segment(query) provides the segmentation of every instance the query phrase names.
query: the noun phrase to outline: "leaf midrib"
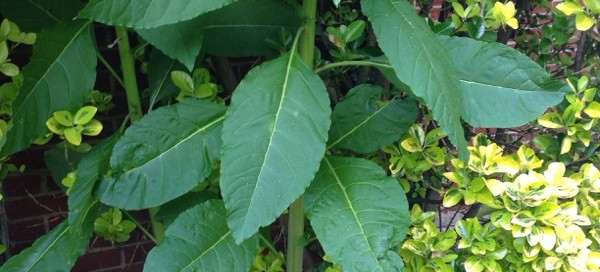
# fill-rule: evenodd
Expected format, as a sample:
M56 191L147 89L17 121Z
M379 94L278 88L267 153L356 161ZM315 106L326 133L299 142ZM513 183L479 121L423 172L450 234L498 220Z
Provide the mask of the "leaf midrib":
M45 78L49 72L49 71L53 69L56 64L57 64L64 54L66 50L72 46L75 40L79 38L82 31L90 25L92 21L88 20L85 24L82 25L78 31L77 31L58 55L57 57L52 63L45 71L42 76L40 76L36 83L32 86L31 90L23 100L19 107L15 112L20 112L22 108L22 104L23 106L35 92L40 84L42 80L41 79Z
M339 138L325 149L329 149L340 143L340 142L346 138L359 128L365 124L385 109L395 101L391 100L381 108L376 111L348 132Z
M183 271L191 266L200 259L208 252L212 250L220 243L225 239L231 234L231 230L226 233L218 240L212 245L201 253L198 257L191 261L188 265L181 269L181 271Z
M139 165L128 170L123 172L122 175L131 172L148 164L156 160L160 159L166 154L170 152L174 149L181 145L182 143L187 141L199 133L204 132L214 125L215 125L221 121L225 118L225 114L223 112L223 115L214 120L200 128L199 129L188 136L182 139L174 145L163 152L162 152L157 156L147 161L142 163Z
M33 1L32 0L28 0L28 2L29 2L36 7L46 14L51 18L57 22L58 23L63 22L57 18L53 15L47 10L44 9L44 8Z
M322 158L327 164L329 169L333 175L338 185L343 193L345 199L359 228L364 239L368 244L370 249L368 251L376 262L381 271L385 271L384 270L379 263L377 260L377 256L372 252L372 246L367 238L367 236L363 227L359 220L358 215L355 209L345 188L337 174L334 168L329 161L327 157Z
M57 243L60 238L68 232L70 227L68 225L52 242L39 256L29 267L30 268L34 267L50 249L51 248Z
M275 118L273 128L269 137L268 146L262 163L260 169L259 173L257 176L257 181L252 192L249 204L248 205L248 210L251 207L255 198L257 189L259 188L259 184L264 180L261 177L266 164L267 159L269 156L273 141L274 134L277 129L281 110L282 110L283 106L283 102L286 96L288 88L288 81L290 77L291 68L294 57L294 51L289 52L289 59L286 66L286 72L283 83L282 88L283 88L281 96ZM242 225L245 228L247 221L249 217L250 213L246 213L244 216L244 220Z

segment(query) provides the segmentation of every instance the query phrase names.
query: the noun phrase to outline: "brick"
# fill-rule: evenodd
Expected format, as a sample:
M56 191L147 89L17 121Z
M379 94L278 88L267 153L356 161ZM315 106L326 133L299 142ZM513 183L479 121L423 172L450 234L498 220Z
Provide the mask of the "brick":
M40 237L46 233L46 221L42 218L37 219L24 221L18 223L9 225L9 237L11 242L17 242L15 243L24 242L30 242Z
M122 247L122 250L124 254L124 259L125 263L129 263L144 262L149 251L154 247L154 243L152 242L144 242L137 244L133 245L129 245Z
M77 272L79 271L84 272L92 271L97 269L119 267L122 263L122 257L120 251L116 248L112 248L106 250L95 252L87 253L78 259L75 265L72 270L73 272Z
M9 220L13 219L46 215L50 215L68 211L67 206L67 197L63 194L59 195L50 195L38 196L33 199L29 197L16 200L12 200L8 199L5 203L7 216Z
M42 191L42 184L44 181L42 177L38 175L16 175L18 176L7 177L3 182L3 186L4 194L8 199L12 196L20 196L27 195L27 191L28 192L33 195L38 194Z

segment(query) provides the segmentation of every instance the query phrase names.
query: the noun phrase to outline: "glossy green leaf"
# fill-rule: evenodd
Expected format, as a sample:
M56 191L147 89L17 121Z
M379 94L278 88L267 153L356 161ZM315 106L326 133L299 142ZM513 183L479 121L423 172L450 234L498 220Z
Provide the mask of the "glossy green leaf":
M380 106L380 101L383 90L381 87L372 85L361 85L350 90L343 100L337 104L332 114L332 122L329 137L328 148L337 147L347 148L360 153L367 153L375 151L396 141L405 133L415 121L418 111L416 104L413 100L395 100L389 101Z
M244 0L198 17L191 20L149 29L135 29L139 34L166 55L181 62L191 71L195 61L201 50L207 53L230 56L245 56L266 55L276 53L274 49L269 47L266 43L267 39L278 40L281 29L286 29L293 33L297 30L300 24L300 18L292 7L279 0Z
M407 201L403 190L396 179L392 177L388 177L382 168L373 162L357 158L330 157L326 156L321 163L321 167L310 187L306 190L305 199L306 213L325 252L335 263L340 265L344 271L403 271L403 262L395 250L405 236L411 221Z
M62 110L63 111L58 111L53 113L53 116L55 119L60 125L69 127L73 125L73 118L72 114L68 111Z
M238 0L212 0L208 1L202 0L181 0L177 1L167 0L139 0L133 1L111 0L91 0L85 8L79 13L78 17L92 19L96 21L111 25L115 25L126 26L136 28L151 28L175 23L192 19L200 15L223 7Z
M482 42L467 38L439 36L437 40L447 48L458 68L464 101L463 108L463 118L471 125L481 127L510 127L521 126L543 114L547 109L561 102L565 94L570 92L567 84L561 81L551 79L549 75L543 68L526 56L503 44Z
M93 33L90 22L80 22L72 24L61 24L47 29L39 33L38 39L34 47L34 53L29 64L23 69L24 82L13 105L14 114L12 119L13 127L8 132L8 139L0 153L1 158L28 147L34 139L42 137L47 133L46 122L53 113L60 110L72 110L79 109L94 86L96 75L96 59L95 46L92 40Z
M159 50L152 50L148 63L149 98L149 105L150 111L153 109L157 102L171 95L177 94L178 90L171 80L170 72L174 70L182 70L185 68L179 62L166 56Z
M82 138L81 132L76 130L76 128L70 127L63 130L65 139L72 144L77 146L81 144Z
M196 186L210 174L219 155L221 143L221 126L226 107L211 102L189 99L175 105L163 107L151 112L128 128L115 146L110 161L112 172L112 177L102 180L96 193L101 202L124 209L141 209L160 205L180 196Z
M456 68L450 56L443 46L436 40L435 35L424 20L418 16L413 7L407 0L362 0L361 3L364 13L370 20L379 45L388 58L398 78L410 87L415 95L424 99L429 108L433 111L433 116L438 122L453 144L458 148L461 160L468 161L469 154L460 119L462 112L462 92L460 88Z
M93 228L93 223L96 218L100 206L97 199L93 196L92 191L97 181L103 177L109 170L109 164L110 156L114 146L119 138L119 134L114 134L95 146L82 158L77 166L76 180L72 187L68 200L69 212L68 220L71 234L77 237L85 237L92 234Z
M237 242L241 242L257 232L260 226L265 226L273 222L309 185L319 167L319 163L325 151L331 111L325 86L319 77L303 63L297 53L289 53L281 57L267 62L251 70L234 92L223 128L223 143L220 186L228 213L228 223Z
M47 234L36 240L32 246L24 250L19 254L14 256L4 263L0 268L0 272L17 271L34 271L39 272L70 271L79 256L83 254L88 245L90 237L80 237L72 235L69 231L68 221L64 221Z
M70 22L83 7L83 3L78 0L63 0L59 1L37 0L2 0L0 3L0 11L3 16L16 23L22 31L29 32L38 32L45 28L61 22Z
M232 233L227 226L226 211L222 201L212 200L196 206L182 213L170 226L166 231L164 241L152 250L147 257L143 270L150 272L154 271L163 272L175 271L179 272L208 271L248 271L258 251L259 236L257 234L239 244L235 243Z

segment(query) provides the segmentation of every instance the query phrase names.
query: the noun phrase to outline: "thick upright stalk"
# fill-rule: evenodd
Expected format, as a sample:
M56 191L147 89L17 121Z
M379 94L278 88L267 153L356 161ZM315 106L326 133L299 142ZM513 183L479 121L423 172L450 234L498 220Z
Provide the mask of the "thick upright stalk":
M123 27L116 27L117 38L119 39L118 47L119 51L124 84L128 103L129 115L131 122L139 121L143 116L136 76L136 72L134 64L134 60L129 42L127 28ZM153 219L155 213L156 215L157 209L155 208L149 210L155 239L159 242L161 241L164 234L164 226Z
M116 27L117 38L119 39L118 45L124 82L129 111L131 115L130 117L132 122L134 122L142 118L142 114L140 98L137 84L133 57L131 53L131 50L126 27Z
M304 244L303 240L304 234L304 224L305 218L304 211L303 196L300 196L289 208L288 238L287 247L287 272L301 272L303 264L303 250ZM304 29L299 41L299 45L300 55L304 62L312 69L314 65L315 24L316 20L317 0L304 0L303 6L304 14Z

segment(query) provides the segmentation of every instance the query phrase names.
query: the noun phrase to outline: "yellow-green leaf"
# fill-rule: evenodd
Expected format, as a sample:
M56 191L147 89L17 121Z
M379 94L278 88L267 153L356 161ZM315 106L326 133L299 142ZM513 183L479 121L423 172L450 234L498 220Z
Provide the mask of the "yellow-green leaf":
M54 133L58 135L63 135L63 131L62 130L61 125L53 116L46 121L46 125L49 130Z
M53 114L55 120L60 124L64 126L68 126L69 127L73 125L73 118L72 114L68 111L62 110L63 111L58 111Z
M76 128L72 127L70 127L65 129L64 130L64 135L67 141L76 146L80 145L82 140L81 132L77 131Z
M97 120L92 120L86 123L83 127L82 134L90 136L94 136L98 135L102 131L103 127L102 123Z
M557 129L558 128L562 128L563 126L563 122L561 116L557 113L547 113L537 119L538 123L543 126L549 128Z
M88 123L93 118L97 111L97 108L93 106L85 106L78 110L73 119L73 123L76 124L82 125Z
M557 5L556 8L564 13L564 14L568 16L572 14L582 13L584 12L582 7L581 6L578 2L565 1Z
M594 25L595 21L593 18L591 18L584 13L577 13L576 16L576 28L581 31L585 31L589 29Z
M500 180L494 179L485 179L485 184L488 189L489 189L493 196L497 196L501 194L505 191L506 187L506 185L502 182Z
M406 150L412 153L420 152L423 151L420 141L417 138L411 137L401 142L401 146Z
M451 188L444 194L443 205L445 207L452 207L456 205L462 199L463 195L457 188Z
M589 116L593 118L600 118L600 103L595 101L592 101L584 110L584 112Z

